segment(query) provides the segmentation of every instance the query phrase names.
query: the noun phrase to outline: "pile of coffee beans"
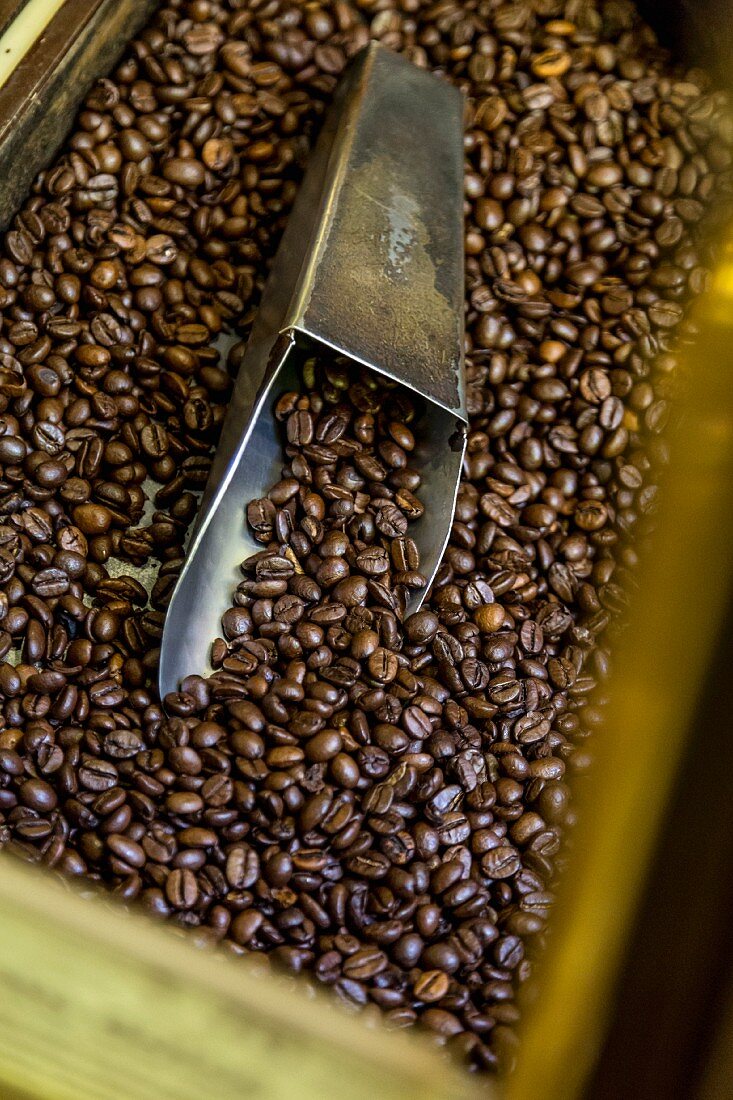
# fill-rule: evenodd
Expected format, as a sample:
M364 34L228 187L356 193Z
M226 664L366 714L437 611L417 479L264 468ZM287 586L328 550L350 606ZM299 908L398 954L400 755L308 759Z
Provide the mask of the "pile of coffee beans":
M695 337L687 303L704 290L732 183L729 105L700 72L677 69L626 0L172 0L129 48L113 75L91 89L63 155L40 177L0 248L0 846L23 858L103 886L237 953L258 951L329 986L347 1004L375 1007L393 1027L419 1023L478 1070L511 1065L520 991L541 946L572 811L568 779L589 767L588 737L601 720L609 640L631 597L642 532L653 514L677 367L673 347ZM279 396L273 415L283 427L283 478L242 509L263 550L248 561L213 650L213 678L189 677L163 709L155 684L161 626L232 387L219 339L247 332L324 109L349 58L372 38L456 83L466 93L466 357L470 426L466 461L448 550L421 612L406 617L405 600L425 584L409 524L422 513L420 472L412 458L420 416L404 392L326 357L304 363L301 392Z

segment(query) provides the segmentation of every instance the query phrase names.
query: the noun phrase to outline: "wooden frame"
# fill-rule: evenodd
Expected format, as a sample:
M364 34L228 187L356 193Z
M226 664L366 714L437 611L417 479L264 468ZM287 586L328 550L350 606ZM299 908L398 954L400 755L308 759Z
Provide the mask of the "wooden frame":
M39 21L37 40L19 60L13 72L0 87L0 228L6 226L21 203L39 170L51 160L70 128L81 98L96 78L111 68L127 42L145 22L157 5L156 0L66 0L46 26ZM12 0L0 10L0 31L13 41L14 23L29 15L29 6Z

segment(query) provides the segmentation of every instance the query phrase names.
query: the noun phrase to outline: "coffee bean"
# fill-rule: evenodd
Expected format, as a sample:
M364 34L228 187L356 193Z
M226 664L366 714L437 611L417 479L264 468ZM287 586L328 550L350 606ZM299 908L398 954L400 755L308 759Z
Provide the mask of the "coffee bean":
M199 893L196 877L191 869L172 869L165 882L165 893L168 900L175 909L182 910L191 910L195 904Z
M138 868L143 867L146 861L146 855L144 849L134 841L123 835L112 834L106 838L106 842L113 855L131 867Z
M52 785L40 779L29 779L20 787L20 798L24 805L41 813L45 813L55 809L57 802L57 797Z
M274 504L266 498L248 503L247 508L247 521L258 536L266 536L261 541L268 541L271 536L276 516L276 509Z
M256 883L260 870L260 863L256 852L248 847L235 847L228 854L226 864L226 876L230 885L236 890L247 889Z
M481 863L482 869L489 878L502 880L514 876L519 870L521 865L518 853L512 847L500 845L486 853L482 858Z
M90 504L81 504L74 508L72 513L75 523L85 535L95 535L104 534L110 527L112 520L112 516L108 508L100 505Z
M450 982L448 975L445 971L439 969L422 972L413 985L413 993L417 1000L427 1003L431 1003L442 1000L448 992Z
M90 90L77 132L39 180L0 247L0 303L6 319L0 351L0 463L5 487L0 532L0 672L6 745L0 753L0 843L112 888L120 899L244 949L272 953L273 964L311 972L351 1004L375 1003L395 1025L422 1022L479 1070L514 1060L515 996L529 972L524 950L544 927L560 841L574 814L566 763L581 767L602 712L590 693L609 661L602 633L626 613L637 546L650 522L676 364L673 349L691 299L703 291L725 211L710 213L711 198L731 193L724 102L689 72L682 87L629 4L614 12L613 43L595 2L581 21L535 17L526 5L476 6L469 20L454 4L252 5L243 13L215 1L162 11L109 78ZM423 399L325 349L293 351L293 388L273 401L283 458L272 483L240 507L262 552L248 561L212 649L213 677L188 677L163 708L154 688L162 625L243 350L234 348L229 366L217 359L217 335L254 314L314 136L343 65L371 36L460 85L467 94L465 149L466 368L470 434L448 549L421 611L404 618L408 595L425 589L414 522L430 523L435 494L422 490L426 430ZM136 569L154 573L149 598Z
M165 178L185 188L196 188L204 182L205 174L203 165L196 160L173 157L163 164L163 174Z
M54 568L48 568L38 572L33 579L32 587L35 594L46 599L62 595L69 589L69 578L62 569Z
M306 411L296 411L288 418L287 425L287 437L289 442L294 444L305 445L312 441L314 428L312 416Z
M148 424L142 430L140 434L140 443L145 453L150 457L154 459L158 459L167 453L169 446L167 432L161 425L155 424Z
M399 666L396 656L388 650L380 646L368 657L367 664L368 673L375 680L380 683L386 684L391 682L397 674Z
M480 606L474 613L474 617L476 624L481 632L489 634L493 633L499 630L504 623L506 616L503 608L500 604L494 603Z
M407 519L397 506L388 505L378 510L375 519L376 525L379 531L390 538L396 538L405 535L407 528Z
M405 623L406 634L411 644L424 645L431 641L438 629L440 621L437 615L427 609L423 609L408 618Z
M343 966L343 972L347 977L363 981L369 980L386 969L388 962L387 958L383 952L375 948L365 948L357 951L345 960Z

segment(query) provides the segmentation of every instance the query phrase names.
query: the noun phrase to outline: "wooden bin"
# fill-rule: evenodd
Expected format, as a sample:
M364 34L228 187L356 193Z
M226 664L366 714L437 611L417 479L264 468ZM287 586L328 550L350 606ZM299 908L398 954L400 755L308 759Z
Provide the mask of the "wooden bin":
M689 358L693 376L684 416L672 434L673 461L667 477L653 563L647 565L617 661L606 728L596 737L596 767L584 787L578 825L533 1003L527 1010L517 1071L501 1088L452 1068L422 1038L386 1033L372 1016L354 1016L250 963L201 949L181 934L120 910L110 898L84 897L37 872L0 857L0 1097L50 1100L276 1098L423 1100L502 1095L508 1100L563 1100L603 1094L603 1080L588 1085L614 1014L623 983L622 960L633 956L630 928L690 728L696 699L726 608L730 582L729 546L733 521L733 238L699 314L703 336ZM76 103L94 77L111 66L122 45L155 7L149 0L11 0L0 7L0 222L8 221L35 173L69 129ZM725 41L709 31L719 4L683 2L663 6L663 25L689 47ZM725 1056L718 1050L711 1085L726 1080Z

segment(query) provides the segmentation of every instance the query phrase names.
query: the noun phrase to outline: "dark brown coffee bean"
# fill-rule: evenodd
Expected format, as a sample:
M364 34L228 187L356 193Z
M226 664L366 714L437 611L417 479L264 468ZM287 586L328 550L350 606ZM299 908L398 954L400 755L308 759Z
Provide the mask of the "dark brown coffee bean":
M29 779L20 787L20 798L24 805L41 813L46 813L54 809L57 804L57 796L52 786L40 779Z
M88 790L98 792L107 790L117 785L118 775L117 769L112 764L89 757L83 758L78 773L80 783Z
M185 188L196 188L203 183L205 174L203 165L195 160L174 157L164 163L163 168L163 174L165 178Z
M369 657L367 663L368 672L371 677L379 683L386 684L392 682L397 674L399 666L395 655L383 647L378 647Z
M175 909L184 910L191 910L197 901L199 891L194 873L190 869L172 869L165 882L165 893L168 900Z
M448 974L442 969L424 971L416 980L413 986L414 995L420 1002L431 1003L442 1000L448 992L450 982Z
M400 537L393 540L390 548L393 564L398 571L415 570L418 568L420 561L417 546L413 539L406 537Z
M388 961L384 953L376 948L364 948L351 955L344 961L343 972L347 977L358 980L367 981L383 971L388 966Z
M614 6L613 41L596 0L581 15L529 17L524 5L395 4L235 5L196 0L187 11L160 12L108 78L92 87L66 148L37 181L0 247L0 464L3 521L0 525L0 846L103 885L154 913L316 976L350 1004L375 1004L394 1025L424 1024L479 1071L512 1064L519 992L545 924L561 841L575 814L569 772L586 766L603 712L593 683L607 674L616 625L633 597L633 573L655 505L677 370L671 337L685 328L688 306L705 289L720 233L707 207L730 192L730 142L723 101L693 70L681 81L629 5ZM218 335L254 313L315 134L342 68L370 36L459 85L466 96L465 177L467 451L448 548L421 611L404 615L411 593L425 591L419 555L437 504L425 457L428 430L422 398L326 349L293 349L291 388L272 402L282 461L242 516L263 553L248 560L211 651L214 676L189 676L163 707L154 687L163 623L242 354L219 360Z
M500 846L488 851L481 861L482 868L487 876L491 879L505 879L517 874L521 865L519 855L513 848L506 846Z
M401 511L392 504L378 510L375 518L376 526L380 532L390 538L396 538L405 535L407 528L407 520Z
M146 854L142 847L134 841L123 835L114 834L107 837L106 842L110 850L115 857L132 867L136 868L140 868L144 866L146 859Z
M104 534L109 528L112 521L112 516L108 508L100 505L90 504L79 504L73 511L74 522L84 534L89 535Z
M432 640L439 627L439 618L432 612L425 608L406 619L405 628L409 641L414 644L424 645Z

